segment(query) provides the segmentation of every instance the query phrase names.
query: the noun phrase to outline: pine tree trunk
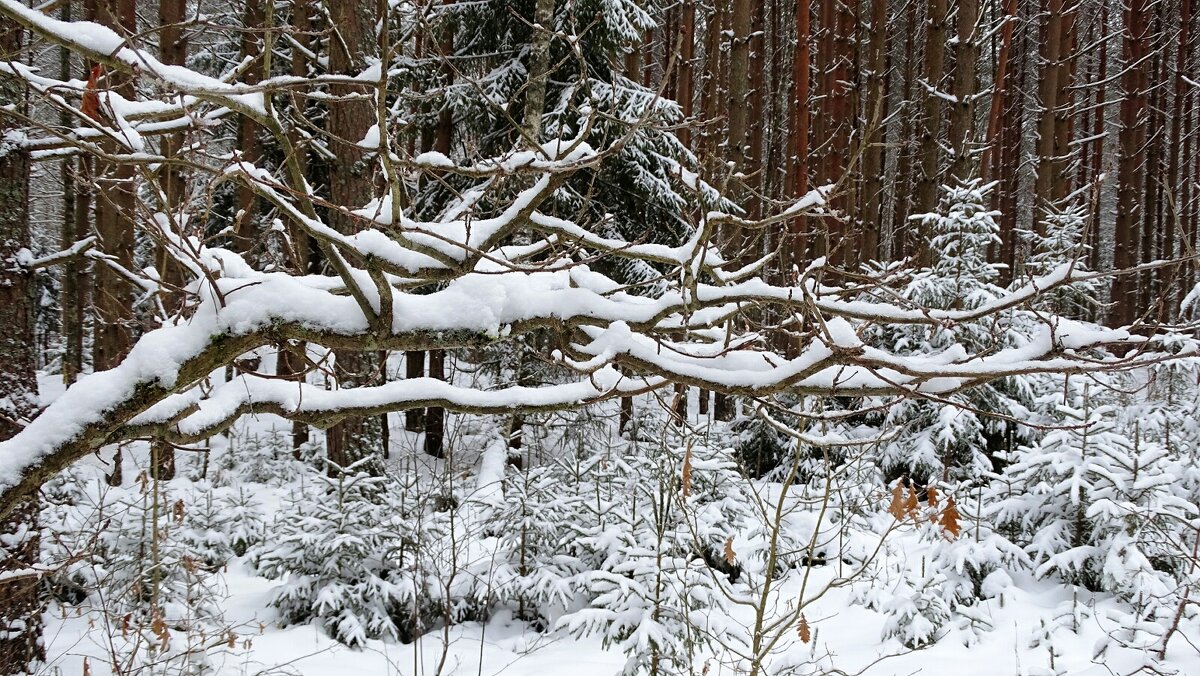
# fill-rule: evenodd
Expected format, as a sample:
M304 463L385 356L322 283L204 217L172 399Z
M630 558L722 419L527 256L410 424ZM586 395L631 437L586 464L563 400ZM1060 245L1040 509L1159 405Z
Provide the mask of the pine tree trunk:
M1005 23L1001 30L1001 42L997 56L992 98L990 104L981 168L981 175L985 181L997 180L1003 184L1012 178L1006 176L1004 169L1007 156L1013 151L1005 146L1010 143L1011 130L1010 111L1014 109L1013 99L1020 95L1015 86L1017 74L1012 66L1013 36L1017 13L1017 0L1006 0L1004 14ZM1001 283L1011 283L1013 268L1013 254L1016 236L1016 214L1001 207L1006 191L1001 188L992 192L992 208L999 210L1000 243L994 247L993 260L1004 264L1000 274Z
M885 182L882 174L884 153L884 143L880 133L882 129L866 129L868 147L864 150L862 198L863 202L861 217L863 232L861 259L870 260L879 256L880 232L882 228L882 206ZM872 0L870 21L868 97L865 103L868 123L875 117L881 123L887 118L888 112L886 87L887 83L887 0Z
M694 88L693 84L695 65L695 23L696 17L695 0L683 0L680 24L680 48L676 89L675 94L680 105L685 120L690 120L694 112L693 100ZM690 125L686 125L679 130L679 139L684 146L691 148L692 132Z
M939 141L942 113L941 98L932 92L926 92L924 99L923 127L919 142L921 162L914 210L916 214L929 213L937 203L938 187L940 183L939 160ZM947 0L929 0L925 46L924 78L926 86L940 90L944 74L944 55L946 38ZM922 246L922 258L928 260L928 246ZM920 241L928 241L927 237L922 236Z
M809 145L810 111L809 107L811 59L811 0L797 0L795 8L796 40L792 59L793 77L793 89L791 101L789 164L789 186L792 197L799 198L809 192ZM790 267L803 270L807 264L807 225L804 218L794 218L788 224L791 240L788 250L790 254ZM786 275L791 276L791 270L785 270Z
M83 319L86 285L82 279L86 266L74 259L63 265L62 284L59 300L61 311L61 331L63 343L62 376L64 384L69 385L75 382L83 369ZM62 234L59 242L64 249L86 236L90 229L88 218L90 211L90 194L85 182L87 158L65 158L62 162L61 177L63 192ZM60 51L60 79L67 82L72 76L70 51L63 47ZM60 19L64 21L72 21L73 2L63 2ZM65 129L73 120L69 112L62 111L59 122Z
M5 116L0 116L0 324L5 328L0 334L0 440L12 438L37 411L36 355L33 330L35 302L31 271L17 262L18 252L30 247L29 199L30 161L28 150L3 141L7 127ZM28 569L39 561L38 517L39 501L33 496L22 503L0 523L0 649L0 673L11 674L25 672L31 663L44 657L41 641L41 601L38 576ZM16 79L0 78L0 105L24 108L26 92ZM12 26L0 27L0 58L13 58L22 48L22 31Z
M973 98L977 89L976 68L980 50L975 32L979 9L979 0L960 0L957 15L957 30L954 54L953 96L955 100L951 106L948 145L952 153L951 176L961 181L967 180L974 172L974 163L971 156L971 143L973 136L974 111Z
M405 378L411 379L424 377L425 371L426 351L407 351L405 355ZM425 408L412 408L405 411L405 430L412 432L423 432L425 425Z
M240 61L250 63L241 79L249 86L261 82L262 63L261 29L265 19L262 0L245 0L242 22L246 29L241 33ZM237 210L234 221L231 249L249 257L260 245L256 228L257 218L255 192L249 185L239 184L237 191ZM237 150L248 162L256 164L261 161L262 151L259 141L257 124L247 116L239 116L237 137ZM339 51L344 53L345 49L331 49L331 54ZM341 103L332 103L332 107L340 107ZM337 146L344 144L335 141L332 145ZM336 148L329 148L337 154ZM362 137L355 137L352 142Z
M525 102L524 121L525 131L530 142L538 143L541 129L541 119L544 112L547 83L550 67L550 48L553 36L555 0L536 0L533 21L535 26L530 55L529 80Z
M748 126L748 108L745 104L749 98L751 86L750 60L753 17L753 3L749 0L733 0L732 9L732 41L729 57L729 86L727 152L728 158L736 163L738 171L745 171L747 158Z
M355 145L375 122L374 104L368 97L354 97L363 93L362 87L351 85L331 85L330 90L333 97L343 97L330 103L327 127L330 137L330 149L334 156L330 172L330 195L333 203L353 208L367 203L373 195L372 176L363 172L365 151ZM365 69L375 46L373 7L352 3L330 3L331 17L340 39L330 41L329 70L333 74L358 75ZM328 458L337 466L345 467L363 458L381 454L382 430L379 416L347 419L331 427L326 434ZM335 355L339 388L351 388L379 384L382 368L376 352L337 351ZM329 221L340 232L350 234L358 230L354 220L341 210L330 210Z
M95 208L96 232L100 241L100 249L126 269L133 269L135 203L134 166L128 163L115 164L97 161L95 171L98 185ZM109 369L117 365L132 346L133 326L132 290L127 282L106 265L96 265L94 276L94 299L95 315L93 349L93 366L96 371ZM96 0L89 18L123 35L133 35L137 30L134 0ZM115 86L105 86L130 100L135 100L133 79L111 75L117 81Z
M439 458L446 457L444 437L445 433L445 412L443 408L437 407L430 407L425 411L424 429L425 433L424 448L426 454ZM447 380L444 368L445 350L429 350L428 355L429 377L441 380Z
M1146 135L1147 105L1145 71L1148 53L1149 14L1146 0L1130 0L1124 11L1125 31L1124 35L1125 69L1121 79L1123 91L1120 114L1121 122L1118 173L1118 204L1114 245L1114 267L1119 270L1131 268L1138 263L1139 234L1142 212L1142 193L1145 172L1144 149ZM1136 321L1138 310L1137 277L1132 274L1122 274L1115 277L1111 293L1113 306L1109 315L1114 325L1128 325Z
M159 33L160 60L165 64L182 65L186 62L188 47L187 37L181 26L185 18L186 4L180 0L159 0L159 23L162 28ZM178 214L185 198L184 178L179 167L166 163L159 169L159 181L166 198L165 210L169 215L169 220L179 223ZM169 480L175 478L176 462L174 449L166 443L154 442L152 450L153 474L156 479ZM182 282L182 272L177 263L163 250L159 250L156 261L159 277L170 287L178 287ZM177 154L183 143L183 134L170 134L163 137L162 154L170 159ZM177 295L168 293L164 301L169 310L181 300Z
M891 217L892 222L891 239L891 258L896 259L907 258L919 249L919 241L908 218L914 204L916 188L919 178L915 175L919 168L915 160L914 138L919 116L911 113L903 116L897 152L895 189L895 197ZM916 26L918 19L918 8L916 3L910 3L906 18L904 71L901 80L901 101L906 110L916 113L913 104L913 92L915 87L916 37Z
M1162 119L1162 97L1166 88L1157 85L1165 80L1159 73L1166 56L1158 45L1150 45L1153 52L1147 67L1147 88L1149 92L1147 130L1145 142L1145 164L1143 171L1144 180L1141 231L1141 263L1159 259L1158 238L1160 231L1161 146L1163 126ZM1146 312L1156 309L1157 291L1155 287L1156 273L1152 270L1144 270L1138 276L1138 307ZM1150 35L1162 35L1161 15L1153 19L1150 29ZM1165 3L1154 3L1160 13ZM1151 314L1150 319L1162 319Z
M310 30L311 0L295 0L292 4L290 47L291 75L305 78L309 73ZM306 357L307 348L305 343L298 342L290 345L281 345L276 364L277 375L291 378L301 382L305 380L309 367ZM297 274L304 274L310 270L313 247L306 232L294 225L289 225L290 249L287 253L290 260L290 266ZM297 421L292 424L292 451L294 459L301 460L302 448L310 439L310 430L306 424ZM286 104L293 115L303 116L307 102L301 97L293 95ZM295 160L298 164L302 175L307 175L310 165L306 152L299 152ZM293 147L302 148L304 144L300 132L292 130Z
M982 165L982 176L986 179L998 178L1001 174L1000 160L1001 154L999 144L1000 140L1002 115L1009 97L1012 85L1010 81L1010 58L1014 28L1016 23L1017 0L1006 0L1004 14L1005 22L1001 30L1001 42L996 61L996 69L993 81L993 91L989 111Z
M1176 55L1175 78L1175 106L1173 116L1171 151L1171 164L1168 170L1168 184L1179 193L1178 200L1173 209L1172 222L1177 223L1179 232L1177 237L1172 237L1170 241L1178 241L1178 256L1187 252L1192 240L1191 233L1196 226L1195 222L1188 219L1188 208L1190 203L1191 183L1186 175L1191 151L1190 122L1193 116L1191 87L1184 81L1188 71L1191 35L1192 0L1181 0L1179 38ZM1193 288L1195 261L1183 262L1178 278L1181 282L1174 287L1168 305L1172 308L1177 308L1179 303L1179 292Z

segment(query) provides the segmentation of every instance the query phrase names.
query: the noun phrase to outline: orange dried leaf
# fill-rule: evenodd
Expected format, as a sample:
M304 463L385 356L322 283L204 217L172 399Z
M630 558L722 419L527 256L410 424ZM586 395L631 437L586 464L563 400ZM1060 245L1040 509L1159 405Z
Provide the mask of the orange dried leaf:
M89 662L87 657L85 656L83 660L83 664L82 673L83 676L90 676L91 672Z
M98 64L92 67L82 98L81 107L81 112L94 120L100 121L100 103L97 88L98 79L103 72L103 67Z
M953 496L947 498L946 505L942 513L939 524L945 532L950 534L952 537L957 537L961 531L961 527L959 523L960 515L957 509Z
M904 519L904 489L898 482L892 490L892 498L887 511L894 516L898 520Z
M728 565L733 566L736 564L736 556L732 546L734 537L730 536L725 543L723 555L725 560Z
M799 621L798 634L802 643L807 644L811 641L811 632L809 624L803 614Z
M938 493L936 488L932 485L927 487L927 503L930 508L936 509L938 506Z
M166 623L161 613L156 611L152 620L151 630L161 642L164 651L169 644L170 634Z
M919 510L919 502L915 487L908 493L907 499L904 506L904 510L906 514L915 520L917 519Z

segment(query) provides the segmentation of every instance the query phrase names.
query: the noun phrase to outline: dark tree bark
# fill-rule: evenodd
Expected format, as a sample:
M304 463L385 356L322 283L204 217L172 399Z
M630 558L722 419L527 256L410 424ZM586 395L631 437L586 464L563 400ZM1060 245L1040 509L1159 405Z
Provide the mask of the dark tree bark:
M184 0L159 0L159 43L160 59L164 64L184 65L188 50L187 36L181 26L186 17L186 5ZM159 170L159 183L165 195L164 210L172 221L179 222L178 215L185 199L184 177L178 166L167 163ZM160 480L174 479L176 472L176 459L174 449L166 443L157 442L152 445L152 475ZM156 262L160 278L169 286L179 286L183 279L179 266L164 251L159 250ZM170 159L177 154L183 143L183 134L169 134L162 138L162 154ZM173 294L167 294L165 301L169 308L181 300Z
M69 385L75 382L83 368L83 334L87 284L83 278L87 267L78 260L70 260L63 266L62 283L59 299L61 311L61 332L63 341L62 376L64 384ZM62 161L61 176L63 195L63 216L60 243L64 249L90 233L90 192L85 177L90 164L86 158L67 158ZM59 77L66 82L73 75L70 51L63 47L59 52L60 64ZM73 17L73 2L64 2L60 18L69 22ZM64 128L71 124L72 116L63 110L59 122Z
M732 6L732 41L729 58L729 87L727 153L730 160L737 163L738 170L744 171L748 157L748 135L749 123L748 108L745 104L750 95L752 86L750 73L751 37L753 22L753 3L749 0L734 0Z
M29 199L30 159L27 149L0 140L0 325L5 328L0 334L0 440L12 438L37 411L36 356L34 338L35 298L30 269L18 261L18 253L30 247ZM39 543L37 525L40 502L34 497L26 500L0 522L0 640L0 672L8 674L24 672L31 663L44 657L41 641L41 603L38 575L28 569L38 562ZM25 107L25 89L14 79L2 78L0 82L0 106ZM22 48L22 31L10 25L0 28L0 58L14 58ZM4 138L11 119L0 112L0 139Z
M1125 69L1121 79L1123 92L1120 112L1121 122L1118 173L1118 204L1114 245L1114 268L1121 269L1133 267L1139 261L1139 226L1142 220L1142 193L1145 175L1145 149L1147 114L1146 70L1148 66L1149 34L1149 13L1147 0L1129 0L1124 12L1124 43ZM1138 316L1137 277L1131 274L1122 274L1113 279L1111 321L1117 325L1130 325Z
M1011 143L1014 130L1010 118L1015 110L1014 99L1019 93L1016 87L1017 73L1012 64L1013 36L1017 20L1017 0L1006 0L1003 18L1005 22L1001 30L1001 43L998 51L981 166L981 175L986 181L997 180L1003 185L1013 179L1005 174L1005 163L1013 151L1006 146ZM1001 274L1001 282L1008 283L1011 279L1016 237L1016 214L1000 208L1006 191L1002 187L992 192L992 207L1001 211L999 219L1000 231L1000 244L994 247L993 259L1004 264Z
M240 57L242 61L250 63L243 78L247 84L256 84L261 81L262 69L262 27L265 19L264 10L261 0L245 0L242 22L245 28L241 34ZM233 225L232 248L244 255L251 255L254 250L261 246L256 228L257 221L255 192L249 186L239 185L237 191L237 211ZM258 136L258 124L243 115L239 120L237 135L237 148L239 153L252 164L261 161L262 151Z
M695 30L696 10L694 0L684 0L681 8L680 49L675 90L675 94L680 104L685 120L690 120L693 115L693 85L695 65ZM692 129L688 124L679 130L680 141L686 146L691 146L692 138Z
M366 204L373 195L373 177L363 171L365 151L356 144L375 122L374 103L369 97L357 96L363 93L360 87L339 84L330 87L331 94L338 98L330 103L327 125L329 147L334 156L330 172L329 187L331 199L335 204L353 206ZM339 39L330 40L329 69L332 74L358 75L367 67L367 58L375 51L374 16L372 7L368 4L328 2L327 7ZM361 459L382 453L382 426L378 416L348 419L330 428L326 435L328 457L336 466L345 467ZM339 387L350 388L376 384L380 381L382 367L375 352L336 352L336 368ZM357 227L353 219L341 210L330 210L328 217L333 227L344 233L354 233Z
M903 116L896 163L897 167L891 218L892 226L891 237L892 241L891 254L893 259L902 259L911 256L919 247L919 242L907 218L914 202L919 167L915 160L915 146L913 139L919 121L913 103L913 92L915 87L916 39L916 26L918 19L918 3L909 3L905 19L904 69L901 78L901 100L908 114Z
M975 165L971 155L971 143L973 139L974 106L973 101L978 89L976 69L980 51L976 32L979 10L979 0L960 0L956 19L957 27L954 55L953 96L955 101L951 104L948 145L952 153L950 175L957 180L967 180L973 174Z
M290 65L291 74L298 77L306 77L309 73L310 30L311 0L296 0L292 3ZM276 364L277 375L303 380L310 367L305 357L306 347L303 342L289 345L281 345ZM300 274L309 271L312 248L307 234L296 226L289 225L289 238L291 246L288 251L291 268ZM292 442L293 458L301 460L301 448L310 440L309 426L299 422L292 422ZM302 97L292 96L287 104L290 114L303 117L307 103ZM307 154L300 150L295 158L302 174L307 174L309 167ZM292 132L292 146L301 150L305 146L303 136L297 132Z
M1038 125L1037 151L1039 156L1035 189L1039 208L1044 209L1066 194L1069 186L1068 174L1064 171L1069 150L1067 144L1069 132L1065 126L1069 115L1071 45L1074 26L1074 12L1066 7L1066 0L1049 0L1048 13L1042 32L1042 63L1039 93L1041 108Z
M431 407L426 410L424 424L424 449L427 454L439 458L446 458L445 440L445 409L438 407ZM444 366L445 358L445 350L429 350L428 355L429 377L445 381L446 377Z
M95 221L101 249L127 269L133 269L135 201L134 165L126 163L113 164L97 161L95 171L98 187L95 206ZM132 345L134 320L132 290L127 282L108 266L96 265L93 290L95 313L93 352L93 366L96 371L112 368L127 354ZM89 18L124 35L133 35L137 30L134 0L95 0L88 13ZM130 78L122 78L120 82L106 83L106 87L131 100L135 99L134 84Z
M878 257L879 235L882 225L882 206L885 182L882 175L884 152L884 143L880 136L881 129L867 129L865 140L868 144L863 155L863 171L861 225L863 232L861 258L865 260ZM887 0L871 0L871 10L867 89L868 93L865 106L869 121L876 116L881 123L888 115L886 90L887 78Z
M1178 235L1179 255L1187 252L1193 240L1192 233L1196 227L1195 221L1188 218L1192 183L1187 175L1192 141L1190 125L1194 115L1192 104L1192 89L1185 81L1188 71L1191 40L1192 0L1181 0L1179 37L1176 53L1175 78L1175 97L1171 149L1171 164L1168 170L1168 184L1180 194L1172 210L1172 223L1178 223ZM1194 288L1196 261L1183 263L1179 276L1181 283L1174 287L1169 305L1173 308L1178 307L1178 294L1181 290ZM1169 241L1174 242L1177 238L1173 237Z
M927 91L924 96L923 127L919 138L920 158L920 170L913 213L929 213L936 206L941 174L939 170L939 141L942 117L942 100L935 92ZM944 69L947 15L947 0L929 0L925 41L924 78L926 87L941 90L944 74ZM923 257L928 258L928 247L922 247Z
M410 351L405 353L405 377L410 379L424 377L426 356L425 351ZM424 430L425 408L413 408L405 411L405 430L412 432L420 432Z

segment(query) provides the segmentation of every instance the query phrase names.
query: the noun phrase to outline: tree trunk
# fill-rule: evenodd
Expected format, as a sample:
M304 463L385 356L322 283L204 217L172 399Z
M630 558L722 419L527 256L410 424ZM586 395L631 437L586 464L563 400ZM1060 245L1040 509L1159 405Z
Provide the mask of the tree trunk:
M733 0L732 11L732 41L729 58L729 90L727 152L729 160L735 162L737 171L745 171L748 157L748 108L745 104L751 92L750 56L751 52L751 36L753 21L753 3L749 0Z
M188 48L187 36L181 25L185 18L186 4L181 0L159 0L159 43L160 59L164 64L183 65L186 60ZM183 222L179 218L185 199L184 178L179 167L166 163L159 169L159 181L166 198L164 210L168 215L168 221L175 223ZM152 450L152 475L160 480L174 479L176 472L176 459L173 447L166 443L154 442ZM182 272L177 263L163 250L159 250L157 258L157 267L160 278L171 288L182 284ZM183 143L183 134L167 134L162 141L162 152L165 157L172 158L177 154ZM181 299L169 293L165 301L169 310Z
M1004 15L1005 23L1001 30L1001 42L996 60L996 68L990 105L980 174L985 181L997 180L1003 183L1012 179L1004 171L1005 161L1012 150L1006 147L1011 141L1010 111L1015 110L1013 100L1019 93L1016 88L1016 69L1011 68L1013 35L1017 20L1017 0L1006 0ZM1000 243L994 247L993 260L1004 264L1000 274L1001 283L1006 284L1012 280L1016 234L1016 213L1000 208L1006 192L1001 188L992 192L992 208L999 210Z
M1192 185L1186 175L1191 148L1191 137L1189 124L1193 117L1191 88L1185 81L1188 71L1191 34L1192 0L1181 0L1179 37L1176 56L1175 79L1175 104L1173 116L1171 151L1171 164L1168 169L1168 184L1180 193L1172 212L1172 222L1177 224L1178 230L1179 255L1186 254L1191 243L1191 233L1197 224L1187 219ZM1169 304L1171 308L1178 308L1180 291L1193 288L1195 261L1189 261L1182 264L1178 279L1180 283L1174 286ZM1176 238L1172 236L1171 241L1175 242Z
M356 145L375 122L374 103L367 97L355 97L363 93L362 87L338 84L330 87L331 94L339 99L330 102L327 126L330 149L334 156L330 172L330 195L334 204L354 208L366 204L373 195L372 176L363 172L365 151ZM334 27L340 39L330 41L329 67L330 73L357 76L365 69L376 44L373 29L375 24L372 7L366 4L330 2L328 6ZM334 464L342 468L382 450L382 427L378 416L348 419L333 426L326 433L328 458ZM336 365L339 388L350 388L378 384L382 369L376 352L336 351ZM341 210L329 210L328 219L339 232L350 234L357 230L354 220Z
M868 144L864 152L863 171L861 226L863 230L862 260L877 258L882 224L882 205L885 181L883 175L884 144L880 136L881 129L867 129L865 140ZM872 0L871 21L870 25L868 95L865 105L868 123L876 116L880 123L887 118L886 72L887 62L887 0Z
M957 31L954 51L953 102L950 113L948 145L952 153L951 176L961 181L969 179L974 171L974 163L971 156L971 142L973 138L974 107L973 101L977 88L976 67L980 51L975 30L978 18L979 0L960 0L957 15Z
M792 87L790 105L787 189L792 197L798 199L809 192L809 159L811 47L811 0L797 0L794 11L795 39L791 61L792 75ZM788 221L781 274L782 280L790 280L794 270L802 270L807 267L809 239L807 220L801 216ZM793 339L788 339L784 352L790 357L796 356L799 344ZM708 413L708 396L702 392L700 407L701 414Z
M530 55L529 79L525 102L524 121L525 131L530 142L538 143L541 129L541 118L544 113L546 92L550 66L550 48L553 36L555 0L537 0L534 12L534 32Z
M910 256L918 249L919 241L908 219L915 197L916 188L919 178L915 175L920 168L915 161L916 150L913 139L919 120L917 115L908 114L903 116L899 138L896 163L895 197L891 215L891 259L902 259ZM915 84L915 63L917 59L916 42L916 26L918 19L918 5L910 2L905 23L904 68L901 80L901 101L908 112L913 110L913 92Z
M308 77L310 68L308 53L311 41L309 18L312 12L311 0L295 0L292 4L291 28L290 73L297 77ZM281 345L277 358L277 375L289 377L301 382L305 380L309 365L306 358L306 343L299 342L291 345ZM292 269L301 274L308 272L313 248L306 232L291 223L288 232L291 245L288 255ZM292 449L294 459L301 460L303 447L310 440L310 430L306 424L297 421L292 423ZM304 116L307 101L303 97L293 95L288 101L291 115ZM296 159L302 174L307 174L309 167L307 154L300 150ZM292 141L294 147L301 150L304 146L301 134L293 130Z
M996 61L996 68L993 84L993 91L989 111L982 165L982 176L986 179L998 178L1001 174L1000 161L1001 154L998 145L1000 141L1002 114L1009 96L1012 85L1010 81L1010 56L1012 49L1013 32L1016 22L1017 0L1005 0L1004 24L1001 30L1001 42Z
M27 149L0 141L0 324L5 328L0 334L0 440L12 438L37 411L36 356L33 331L35 298L30 269L18 263L18 253L30 247L29 201L30 159ZM38 517L39 501L32 496L0 522L0 673L11 674L25 672L31 663L45 657L41 641L41 603L38 575L28 570L39 561ZM14 78L0 78L0 105L24 108L26 91ZM0 27L0 58L14 58L22 47L22 32L15 27ZM8 132L5 116L0 116L0 140Z
M83 369L83 325L86 284L82 278L87 267L75 259L64 264L59 302L61 310L61 332L63 341L62 376L65 386L74 383ZM62 161L61 174L63 193L62 231L60 243L64 249L89 234L90 194L86 180L88 160L82 156L78 158L67 158ZM72 74L70 51L64 47L60 51L60 79L70 81ZM60 19L71 22L73 4L69 1L63 3ZM59 122L65 128L72 124L72 114L62 111Z
M1120 112L1121 122L1118 173L1118 205L1114 245L1114 267L1119 270L1131 268L1138 263L1139 234L1142 212L1142 190L1144 183L1144 149L1146 134L1146 112L1147 104L1145 71L1148 53L1148 13L1146 0L1130 0L1124 11L1125 31L1124 35L1125 69L1122 78L1123 95ZM1110 312L1111 321L1116 325L1130 325L1136 320L1138 308L1137 279L1134 274L1122 274L1115 277L1111 294L1113 306Z
M940 180L939 163L939 140L942 114L941 99L935 92L926 92L924 99L923 126L919 143L921 162L913 213L920 214L931 212L937 203ZM944 55L946 38L947 0L929 0L925 46L924 79L927 87L940 91L944 74ZM927 246L921 246L922 260L928 260L929 254ZM922 236L919 241L927 242L929 238Z
M429 407L425 413L425 430L424 449L427 454L439 458L446 457L444 438L445 430L445 412L443 408L437 407ZM444 370L445 350L429 350L428 355L429 377L445 381L446 375Z
M95 174L98 180L95 219L101 250L127 269L133 269L135 201L134 165L126 163L97 162ZM133 325L132 290L128 282L106 265L95 265L94 298L95 314L93 349L93 366L96 371L109 369L117 365L132 347ZM137 30L134 0L96 0L89 18L123 35L133 35ZM122 78L115 86L108 80L104 86L132 101L135 97L134 84L131 78Z
M696 17L695 0L684 0L681 9L680 48L675 95L680 105L685 120L690 120L693 115L693 91L695 48L695 21ZM691 148L692 128L686 124L679 130L679 139L684 146Z
M678 426L682 426L688 422L689 416L688 388L685 384L675 383L672 404L672 413Z
M243 10L243 30L241 34L240 61L250 63L242 79L248 86L261 82L262 64L261 28L265 22L264 10L261 0L246 0ZM247 185L239 184L237 190L237 211L234 216L232 249L246 256L254 256L261 245L257 230L256 197L254 190ZM237 134L237 150L246 161L256 164L261 160L262 149L258 140L258 125L247 116L240 116ZM331 49L331 53L344 52L344 49ZM330 105L339 108L344 102L337 102ZM352 143L362 137L349 139ZM334 140L334 145L343 145ZM161 0L168 3L173 0Z
M411 379L424 377L425 371L426 351L407 351L405 355L405 377ZM423 432L425 425L425 408L412 408L405 411L405 430L412 432Z

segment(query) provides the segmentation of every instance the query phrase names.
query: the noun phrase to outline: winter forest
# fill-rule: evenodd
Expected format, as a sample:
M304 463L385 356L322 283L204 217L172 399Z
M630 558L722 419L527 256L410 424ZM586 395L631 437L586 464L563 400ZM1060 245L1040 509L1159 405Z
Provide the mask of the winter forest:
M88 675L650 676L1200 674L1200 6L1185 0L0 0L0 674Z

